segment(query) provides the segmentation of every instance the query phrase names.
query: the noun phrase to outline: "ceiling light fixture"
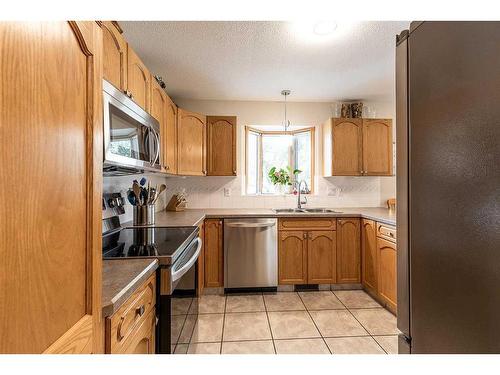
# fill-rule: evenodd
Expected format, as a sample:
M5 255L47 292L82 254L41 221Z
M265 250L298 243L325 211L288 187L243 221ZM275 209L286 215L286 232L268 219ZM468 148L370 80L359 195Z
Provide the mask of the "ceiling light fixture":
M284 130L287 131L290 125L290 122L287 118L287 95L288 97L291 93L291 91L289 90L282 90L281 93L282 96L284 96Z
M333 21L319 21L314 25L313 32L317 35L323 36L324 35L328 35L334 32L337 28L337 23Z

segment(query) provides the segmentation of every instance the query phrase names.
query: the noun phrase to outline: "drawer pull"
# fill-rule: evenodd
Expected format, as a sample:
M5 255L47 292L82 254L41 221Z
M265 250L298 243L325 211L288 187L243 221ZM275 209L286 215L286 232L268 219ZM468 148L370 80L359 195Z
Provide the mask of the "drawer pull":
M140 316L142 316L144 314L145 310L145 306L143 305L141 306L140 307L136 309L136 314Z

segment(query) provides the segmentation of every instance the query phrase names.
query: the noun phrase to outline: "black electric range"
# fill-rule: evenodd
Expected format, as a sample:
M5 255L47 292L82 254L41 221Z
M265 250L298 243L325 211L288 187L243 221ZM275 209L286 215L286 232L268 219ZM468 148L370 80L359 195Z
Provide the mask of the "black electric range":
M118 228L103 234L103 259L126 258L134 257L137 258L148 258L153 257L158 259L160 265L170 265L175 263L179 258L183 252L194 239L198 237L199 228L195 226L191 227L142 227Z

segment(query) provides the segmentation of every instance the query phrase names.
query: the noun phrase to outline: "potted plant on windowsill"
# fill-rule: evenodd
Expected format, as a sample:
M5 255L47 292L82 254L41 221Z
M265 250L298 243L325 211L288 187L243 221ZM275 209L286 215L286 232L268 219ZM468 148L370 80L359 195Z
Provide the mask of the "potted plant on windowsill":
M269 171L268 176L270 180L277 189L277 192L282 195L286 194L290 194L291 192L293 181L297 180L297 175L303 171L296 169L292 170L292 168L288 165L286 169L280 168L279 171L276 167L272 167Z

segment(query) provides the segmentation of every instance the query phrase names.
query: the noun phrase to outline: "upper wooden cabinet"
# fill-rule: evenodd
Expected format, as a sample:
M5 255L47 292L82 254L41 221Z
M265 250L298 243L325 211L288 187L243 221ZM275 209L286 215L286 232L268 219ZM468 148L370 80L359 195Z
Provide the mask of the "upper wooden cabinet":
M383 175L392 175L392 161L393 157L392 152L392 121L385 119L363 119L363 175L370 175L378 176Z
M103 39L103 77L118 89L123 92L127 89L127 44L121 33L121 31L115 22L108 21L104 21L100 23L102 29Z
M164 128L165 130L162 134L162 151L164 170L168 173L173 174L177 174L177 115L178 109L174 102L167 96L166 115L165 125Z
M224 283L223 254L223 222L219 219L206 219L204 223L204 249L205 257L204 261L205 287L222 287Z
M354 176L361 175L362 167L362 119L344 119L334 118L326 121L323 125L324 169L325 175L349 175Z
M151 74L147 68L137 55L133 49L128 44L127 53L127 87L128 95L140 106L145 110L149 112L150 110L150 104L151 84L152 78Z
M360 229L360 218L343 218L341 219L337 219L337 283L359 283L361 282Z
M177 173L183 175L200 175L202 176L207 174L206 167L206 116L179 108L177 119Z
M278 282L280 285L287 284L307 284L307 232L301 231L279 231L278 250Z
M207 116L207 175L214 176L236 176L237 172L236 159L236 134L237 118L234 116Z
M376 231L376 223L372 220L362 219L361 226L362 261L362 282L364 287L376 295L378 291L377 284L378 263L377 260Z
M370 175L375 176L392 175L392 120L388 119L333 118L332 118L326 121L322 126L323 134L323 154L324 176L359 176Z
M3 181L13 181L22 188L25 199L4 199L0 209L1 222L0 229L0 353L99 353L104 351L101 302L101 271L102 265L101 224L103 130L102 125L102 31L96 22L62 22L0 22L1 58L0 67L2 104L0 134L1 161L0 176Z

